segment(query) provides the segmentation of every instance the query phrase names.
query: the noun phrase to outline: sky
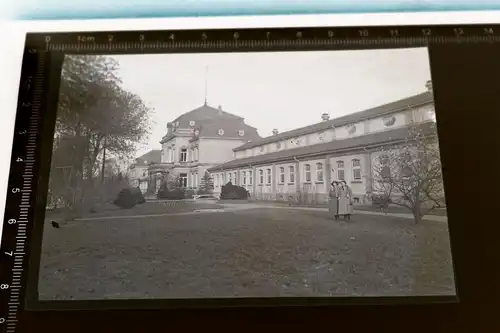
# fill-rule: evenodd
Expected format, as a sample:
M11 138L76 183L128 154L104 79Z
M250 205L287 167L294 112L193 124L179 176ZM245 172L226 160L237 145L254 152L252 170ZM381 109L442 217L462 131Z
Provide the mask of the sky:
M245 123L258 129L259 134L264 137L271 135L274 128L282 132L320 122L322 113L328 113L331 119L420 93L425 91L425 82L431 78L427 48L384 50L283 52L197 54L122 55L113 57L121 64L118 74L122 79L124 88L139 95L148 106L155 110L152 115L153 129L147 144L138 147L137 157L152 149L161 149L160 140L166 133L166 123L202 105L206 97L209 105L215 107L221 106L226 111L245 118Z

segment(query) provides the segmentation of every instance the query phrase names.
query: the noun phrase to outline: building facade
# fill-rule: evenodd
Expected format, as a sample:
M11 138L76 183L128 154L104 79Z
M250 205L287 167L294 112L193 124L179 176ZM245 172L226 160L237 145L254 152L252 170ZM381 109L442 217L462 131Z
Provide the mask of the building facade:
M312 125L281 133L274 131L272 136L252 140L234 148L234 158L227 162L207 168L214 180L214 192L220 192L223 185L229 182L246 188L252 198L259 200L281 200L306 201L319 203L326 202L328 198L329 184L333 181L345 180L352 190L355 203L367 203L371 193L372 165L380 159L382 148L406 141L411 127L416 127L430 134L435 131L433 124L435 117L433 97L429 90L420 94L335 119L330 119L326 113L321 116L322 121Z
M129 181L130 185L134 187L139 187L144 195L147 191L150 180L150 172L149 170L151 166L161 162L161 150L152 150L141 156L135 159L135 161L129 168L127 174Z
M227 162L234 158L233 149L251 140L261 139L255 128L246 124L243 118L225 111L221 107L215 108L206 104L180 116L167 124L167 132L160 142L159 160L152 161L146 165L138 164L134 167L142 176L142 181L148 184L146 192L153 195L157 193L162 181L170 176L178 179L181 187L195 190L200 186L202 178L208 169Z

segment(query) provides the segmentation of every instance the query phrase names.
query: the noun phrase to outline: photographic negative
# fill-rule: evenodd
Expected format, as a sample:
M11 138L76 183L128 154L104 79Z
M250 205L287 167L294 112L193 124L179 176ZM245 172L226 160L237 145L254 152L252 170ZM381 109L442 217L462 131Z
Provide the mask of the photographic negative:
M60 87L38 284L39 300L81 300L385 296L455 296L455 289L431 77L427 47L372 50L201 54L69 55L65 56Z

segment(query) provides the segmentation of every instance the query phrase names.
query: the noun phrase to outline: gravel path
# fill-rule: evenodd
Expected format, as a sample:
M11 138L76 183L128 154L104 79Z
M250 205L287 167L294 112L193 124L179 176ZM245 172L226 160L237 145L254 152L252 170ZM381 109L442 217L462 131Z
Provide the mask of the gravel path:
M41 300L152 298L317 296L398 296L421 295L455 295L447 225L439 222L425 221L416 226L409 220L380 216L358 215L349 222L328 220L325 212L278 209L252 209L232 212L157 217L145 219L130 219L82 221L69 222L59 229L47 227L44 233L39 287Z

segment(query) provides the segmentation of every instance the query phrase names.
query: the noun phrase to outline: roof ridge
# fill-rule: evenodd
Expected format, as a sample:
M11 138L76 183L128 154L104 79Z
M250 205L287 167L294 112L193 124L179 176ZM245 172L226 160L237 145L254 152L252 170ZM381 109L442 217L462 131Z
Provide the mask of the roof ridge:
M191 110L183 113L175 118L173 121L174 122L178 121L180 118L192 112L197 111L201 109L206 108L215 111L219 112L220 111L224 113L222 114L228 115L234 117L238 119L244 119L244 118L233 113L231 113L222 109L220 109L216 107L214 107L208 104L202 104L202 105Z

